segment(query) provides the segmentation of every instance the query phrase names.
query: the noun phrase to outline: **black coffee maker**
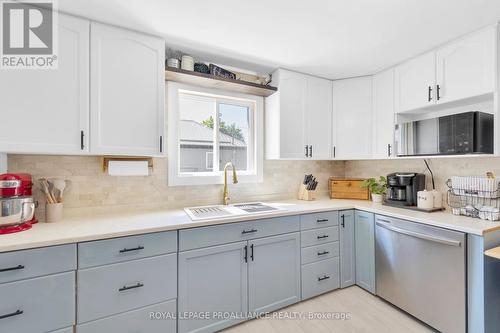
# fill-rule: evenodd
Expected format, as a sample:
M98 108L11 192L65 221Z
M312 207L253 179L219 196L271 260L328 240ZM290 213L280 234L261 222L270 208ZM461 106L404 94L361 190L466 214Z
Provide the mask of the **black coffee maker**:
M417 192L425 189L425 175L420 173L404 172L395 172L387 175L387 195L384 204L395 206L417 206Z

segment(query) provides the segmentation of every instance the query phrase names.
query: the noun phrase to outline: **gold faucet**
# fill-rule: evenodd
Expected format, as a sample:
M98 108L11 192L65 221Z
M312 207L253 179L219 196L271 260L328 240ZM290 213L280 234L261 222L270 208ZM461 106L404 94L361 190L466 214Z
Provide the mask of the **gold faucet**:
M233 178L233 184L237 184L238 182L236 171L236 169L232 162L228 162L224 167L224 184L223 197L223 201L224 205L228 205L230 199L229 194L227 180L227 169L232 166Z

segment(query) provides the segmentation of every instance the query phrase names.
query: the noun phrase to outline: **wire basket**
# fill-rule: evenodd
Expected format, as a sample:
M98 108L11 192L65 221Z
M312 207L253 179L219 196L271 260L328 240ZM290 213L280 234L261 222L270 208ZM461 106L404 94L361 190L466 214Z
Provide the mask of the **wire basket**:
M452 186L457 184L457 181L452 182L451 178L446 183L449 188L447 198L447 202L454 215L461 215L493 221L500 221L500 187L497 180L489 179L486 183L481 180L488 178L484 177L468 177L475 180L470 183L473 184L462 188ZM466 177L454 177L457 178L468 178ZM479 178L481 181L475 182Z

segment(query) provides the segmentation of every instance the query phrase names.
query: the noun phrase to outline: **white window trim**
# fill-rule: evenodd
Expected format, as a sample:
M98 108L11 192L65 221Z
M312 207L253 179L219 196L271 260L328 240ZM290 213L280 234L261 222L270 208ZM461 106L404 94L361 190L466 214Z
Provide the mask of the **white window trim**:
M220 184L224 184L223 171L216 175L212 173L202 173L179 175L179 156L180 150L178 136L179 110L179 90L191 91L204 94L252 101L255 103L254 118L254 127L253 142L248 144L254 144L253 152L254 156L253 160L254 164L252 171L237 171L239 183L259 183L263 182L263 166L264 146L263 141L264 117L263 113L264 109L263 97L220 90L200 87L173 82L168 81L166 85L167 109L167 136L168 182L169 186L199 185Z

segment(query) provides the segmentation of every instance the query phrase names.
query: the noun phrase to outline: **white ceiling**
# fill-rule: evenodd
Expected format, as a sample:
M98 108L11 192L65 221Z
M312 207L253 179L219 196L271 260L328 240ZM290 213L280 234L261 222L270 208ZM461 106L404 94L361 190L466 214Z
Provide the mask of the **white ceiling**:
M449 40L492 23L500 21L500 0L311 0L307 1L287 0L82 0L58 0L60 10L96 20L162 36L166 39L167 43L211 61L262 71L268 71L278 67L282 67L333 79L371 74L419 54Z

